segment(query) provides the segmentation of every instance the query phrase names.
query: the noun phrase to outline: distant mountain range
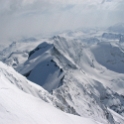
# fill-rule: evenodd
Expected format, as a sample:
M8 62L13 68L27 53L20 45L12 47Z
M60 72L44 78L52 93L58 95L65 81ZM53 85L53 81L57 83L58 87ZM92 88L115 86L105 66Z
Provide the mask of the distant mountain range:
M46 39L37 40L33 42L32 41L24 42L15 42L3 50L0 54L0 60L3 62L0 62L0 78L1 82L0 87L1 95L0 95L2 99L0 103L1 114L0 115L1 116L5 115L4 119L0 119L0 123L5 120L12 123L15 121L21 123L21 121L26 123L33 122L31 123L58 124L70 123L81 124L83 123L88 124L124 124L124 47L123 43L124 31L122 25L116 25L111 27L106 30L99 30L86 32L82 31L63 33L54 37ZM25 115L27 118L23 119ZM8 104L5 104L6 100ZM27 107L28 111L25 110ZM37 113L36 116L33 114ZM56 117L55 120L52 118ZM58 111L56 108L60 109ZM64 111L63 113L60 110ZM4 63L8 65L4 65ZM50 103L51 105L47 104ZM38 117L41 116L42 118Z

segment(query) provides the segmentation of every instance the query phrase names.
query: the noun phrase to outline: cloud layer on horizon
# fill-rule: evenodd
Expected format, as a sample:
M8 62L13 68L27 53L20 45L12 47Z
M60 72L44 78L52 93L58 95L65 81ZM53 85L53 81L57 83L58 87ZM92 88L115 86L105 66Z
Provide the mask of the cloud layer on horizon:
M67 0L20 0L1 0L0 3L0 42L7 41L22 37L27 37L39 35L41 34L44 35L59 31L68 30L74 30L78 28L87 27L103 27L111 25L118 23L123 22L124 18L124 1L122 0Z

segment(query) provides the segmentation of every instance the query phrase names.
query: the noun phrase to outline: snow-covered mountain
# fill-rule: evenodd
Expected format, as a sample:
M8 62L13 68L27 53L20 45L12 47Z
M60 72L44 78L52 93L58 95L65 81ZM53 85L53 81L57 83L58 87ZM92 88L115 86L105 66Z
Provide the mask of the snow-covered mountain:
M67 123L76 124L80 124L84 123L91 124L100 124L95 120L88 118L84 117L80 117L78 116L65 113L55 108L51 105L45 102L44 103L44 98L46 99L48 98L49 100L49 95L47 95L48 93L44 89L29 81L25 78L16 72L10 67L7 66L0 62L0 123L3 124L8 124L6 123L13 124L28 124L26 123L35 124L69 124ZM30 95L33 94L34 96ZM33 97L36 96L38 97Z
M2 50L1 49L0 56L0 60L4 61L8 61L8 65L9 63L13 64L13 66L14 68L18 66L22 66L20 65L23 64L28 58L28 52L32 50L38 45L41 43L41 39L40 41L32 42L33 41L27 42L22 42L22 40L19 42L14 42L7 47ZM8 60L9 58L13 58L9 60Z
M65 34L64 33L59 36L55 36L49 39L44 39L39 42L35 45L31 44L30 42L26 43L14 43L16 44L14 48L10 47L6 48L1 54L0 58L2 61L10 66L13 66L18 72L27 77L28 81L30 85L26 83L26 87L20 84L27 81L24 77L16 74L15 79L18 77L19 81L16 85L18 88L32 95L50 103L54 106L68 113L74 114L79 116L91 118L101 123L106 124L123 124L124 122L124 85L124 55L123 46L120 42L120 34L111 33L105 32L96 32L98 31L88 33L80 31L81 32L72 32ZM39 85L34 85L31 81L32 81ZM3 52L5 54L3 57ZM43 88L39 87L42 86ZM31 45L31 47L28 46Z
M117 23L119 24L115 24L115 25L108 28L108 29L110 32L114 32L122 34L124 34L124 23Z

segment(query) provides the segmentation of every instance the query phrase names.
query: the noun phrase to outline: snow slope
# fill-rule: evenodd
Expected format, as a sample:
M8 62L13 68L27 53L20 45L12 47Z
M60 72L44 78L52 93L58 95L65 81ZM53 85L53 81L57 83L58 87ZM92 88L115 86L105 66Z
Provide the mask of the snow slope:
M121 116L112 110L110 109L108 109L112 114L117 123L118 124L123 124L124 122L124 117Z
M96 122L96 121L89 118L85 118L67 114L55 108L49 104L38 98L32 96L24 92L27 87L24 81L20 83L22 84L24 89L19 89L14 85L18 85L18 80L22 80L21 75L19 76L21 77L16 77L16 75L18 76L17 72L14 71L11 67L7 67L7 66L0 62L0 123L3 124L11 123L12 124L55 124L69 124L67 123L76 124L80 124L84 123L89 124L101 124ZM9 74L13 74L13 77L9 76ZM15 76L17 79L16 81L14 78ZM27 84L28 82L31 86L30 82L27 81ZM8 70L5 69L9 68L8 69ZM43 90L42 87L41 90Z

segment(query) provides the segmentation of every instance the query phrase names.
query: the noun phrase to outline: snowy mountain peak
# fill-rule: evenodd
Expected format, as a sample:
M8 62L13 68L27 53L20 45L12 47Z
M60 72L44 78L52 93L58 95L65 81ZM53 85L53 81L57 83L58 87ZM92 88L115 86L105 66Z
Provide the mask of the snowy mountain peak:
M3 59L4 62L14 67L19 73L23 74L26 78L18 76L20 81L17 81L18 74L15 74L16 85L20 89L32 95L50 103L61 110L70 113L80 116L84 117L89 117L98 121L105 124L112 123L110 124L124 123L123 114L124 116L124 95L123 90L124 86L123 82L124 82L123 74L124 56L123 46L117 41L109 42L117 36L112 33L105 33L101 32L97 34L94 33L90 34L90 40L95 39L99 39L93 43L89 43L89 37L88 33L79 33L82 35L77 35L78 33L77 31L76 34L72 34L71 37L66 35L57 36L51 37L53 38L43 40L39 43L30 49L28 49L29 43L21 44L23 49L13 50L13 54L9 55L5 60ZM16 59L18 62L15 67L12 62L16 62ZM22 59L26 56L24 54L27 49L26 55L27 53L26 59ZM37 84L33 84L31 81L35 82ZM85 36L82 39L81 36ZM20 52L20 55L16 54ZM44 88L40 88L41 85ZM111 36L110 39L107 37ZM120 35L117 35L118 38ZM26 80L29 79L30 81Z

